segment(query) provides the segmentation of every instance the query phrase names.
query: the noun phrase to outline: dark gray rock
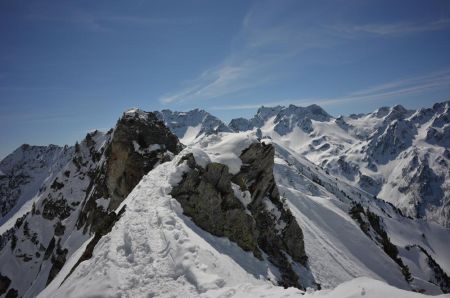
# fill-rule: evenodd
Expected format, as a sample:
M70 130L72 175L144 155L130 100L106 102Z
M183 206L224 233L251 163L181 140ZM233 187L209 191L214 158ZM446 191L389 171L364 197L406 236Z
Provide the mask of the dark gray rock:
M204 168L196 164L195 160L192 154L185 155L181 161L186 163L191 169L183 178L179 185L174 187L171 194L181 205L185 214L190 217L201 228L217 236L224 236L237 243L242 249L253 252L256 257L262 258L262 251L266 254L269 261L279 269L282 277L280 284L286 287L293 286L301 288L299 278L292 268L291 259L305 266L307 262L302 231L289 209L284 206L280 199L278 190L273 176L274 156L275 151L273 146L260 143L255 143L241 153L242 166L240 172L233 176L229 172L227 166L217 163L210 163ZM239 199L235 197L231 183L238 184L242 191L249 190L252 199L248 206L244 206ZM271 210L268 205L276 209L276 211Z
M182 183L173 188L171 195L175 198L182 204L184 213L192 218L197 225L203 229L217 236L222 237L224 236L235 242L242 248L247 251L252 251L257 258L261 258L261 253L257 247L257 232L255 228L255 223L252 217L245 212L245 208L239 200L234 197L234 193L231 187L231 176L228 171L228 167L218 163L209 163L205 170L196 164L192 154L186 156L188 164L192 169L184 178Z

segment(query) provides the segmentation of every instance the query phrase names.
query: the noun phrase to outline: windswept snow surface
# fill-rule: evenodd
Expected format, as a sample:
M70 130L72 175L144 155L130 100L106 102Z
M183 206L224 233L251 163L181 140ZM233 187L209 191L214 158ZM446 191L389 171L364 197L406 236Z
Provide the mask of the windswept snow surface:
M311 291L304 293L293 288L283 289L279 287L268 286L256 286L249 284L242 284L236 287L217 290L208 292L208 297L233 297L237 298L260 297L274 298L278 297L331 298L381 298L410 298L431 297L418 293L405 291L388 285L378 280L365 277L360 277L344 283L331 290ZM432 297L449 297L449 295L440 295Z
M225 238L216 237L200 229L184 215L178 202L170 196L171 187L178 184L187 168L185 164L178 165L182 156L192 151L197 162L203 166L212 161L227 163L232 173L240 169L240 152L257 140L255 131L238 133L223 133L203 137L189 146L171 161L160 165L146 175L121 205L126 205L126 210L111 232L102 238L95 248L91 259L83 262L64 280L70 270L84 250L84 246L74 253L58 275L38 297L263 297L298 297L304 293L294 288L285 289L273 285L278 273L269 262L259 260ZM352 198L370 206L371 210L378 214L389 213L388 232L393 243L400 246L418 244L426 248L447 273L450 268L448 249L450 242L449 231L439 226L402 217L391 210L385 210L378 206L386 204L349 185L339 182L314 165L279 142L263 138L266 143L272 142L276 149L274 174L282 198L284 198L303 231L311 273L324 290L313 292L309 288L305 297L423 297L411 291L411 287L405 280L397 264L389 258L377 244L364 234L347 212L352 202L340 194L344 192ZM312 177L316 177L322 181L322 185L315 183ZM420 236L424 231L429 234L425 240ZM407 263L408 256L400 254Z
M174 161L160 165L146 176L142 180L123 203L126 207L126 211L110 233L102 238L96 247L92 259L81 263L69 278L60 286L61 279L56 279L41 293L39 297L84 297L88 296L113 297L196 297L211 290L236 286L242 283L249 283L253 285L267 285L266 277L272 272L270 264L258 260L250 253L243 252L237 245L225 239L215 237L201 230L182 214L181 206L169 195L172 186L180 181L186 165L175 166L180 160L177 157Z

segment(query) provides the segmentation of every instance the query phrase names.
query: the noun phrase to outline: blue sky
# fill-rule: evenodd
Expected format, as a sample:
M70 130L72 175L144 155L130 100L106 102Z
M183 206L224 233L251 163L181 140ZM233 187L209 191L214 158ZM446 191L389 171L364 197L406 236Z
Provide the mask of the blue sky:
M124 110L130 107L140 107L146 110L203 108L226 121L236 117L251 117L260 105L292 104L303 105L317 103L334 115L372 111L380 106L399 104L412 108L431 105L436 102L450 99L450 1L374 1L351 0L315 1L232 1L171 1L36 1L0 0L0 159L23 143L38 144L72 144L93 129L107 129L113 126Z

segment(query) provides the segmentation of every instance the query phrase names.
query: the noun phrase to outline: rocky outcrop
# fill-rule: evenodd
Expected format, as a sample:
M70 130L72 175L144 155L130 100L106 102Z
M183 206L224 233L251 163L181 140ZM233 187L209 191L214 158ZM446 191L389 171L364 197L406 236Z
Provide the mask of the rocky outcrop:
M308 264L304 246L302 230L289 210L281 201L273 175L274 157L275 150L273 146L260 143L254 143L240 154L242 165L239 173L231 176L226 165L215 163L210 163L204 168L197 164L192 154L186 155L180 162L186 162L190 169L179 184L173 188L171 195L180 202L184 212L201 228L217 236L224 236L235 242L244 250L253 252L256 257L261 259L266 255L268 260L278 268L281 274L280 284L286 287L291 286L302 287L298 276L292 268L292 260L305 266ZM248 201L241 198L249 196Z
M136 110L129 110L121 117L115 128L106 133L96 131L89 133L83 141L73 147L71 156L55 175L41 186L41 192L32 209L11 231L1 237L0 242L4 246L0 255L0 273L5 274L11 270L15 272L10 288L17 289L19 295L39 292L45 284L49 284L59 273L69 257L88 239L92 238L84 253L78 261L77 265L92 256L93 249L99 240L110 231L114 224L125 210L125 206L118 208L142 177L159 164L172 159L182 148L176 136L170 132L154 114ZM32 282L37 279L44 282L37 284ZM7 241L11 244L4 245Z
M156 165L165 161L170 160L173 155L181 151L182 147L177 138L153 113L146 113L139 110L132 112L127 112L117 123L111 143L106 152L107 163L106 168L106 185L111 198L110 209L115 209L146 173L152 169Z
M88 188L90 195L86 200L77 222L78 229L84 227L84 231L88 230L95 235L83 256L84 260L92 254L92 250L103 235L107 234L125 209L117 210L121 203L139 182L141 178L157 165L166 161L171 160L173 156L181 151L182 147L177 138L153 113L149 113L139 110L132 110L125 113L116 125L110 143L105 149L104 158L105 162L98 168L90 173L92 181ZM99 208L99 201L107 199L108 204Z
M205 169L196 164L193 155L189 154L182 159L187 161L192 170L186 176L181 184L173 189L172 194L182 205L185 214L193 218L196 224L203 229L217 236L223 237L224 236L235 242L246 251L252 251L258 258L262 257L257 245L256 237L257 235L256 227L252 217L246 212L246 208L235 196L232 188L231 179L227 166L219 163L211 163L207 165Z

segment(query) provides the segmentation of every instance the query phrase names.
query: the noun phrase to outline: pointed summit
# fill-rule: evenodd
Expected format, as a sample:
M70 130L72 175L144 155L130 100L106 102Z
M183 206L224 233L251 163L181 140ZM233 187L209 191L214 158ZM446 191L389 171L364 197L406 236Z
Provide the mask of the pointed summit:
M156 116L178 137L183 144L189 144L201 135L206 135L221 132L231 132L230 128L218 118L201 109L196 109L186 112L182 112L172 111L168 109L160 111L155 111Z

